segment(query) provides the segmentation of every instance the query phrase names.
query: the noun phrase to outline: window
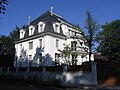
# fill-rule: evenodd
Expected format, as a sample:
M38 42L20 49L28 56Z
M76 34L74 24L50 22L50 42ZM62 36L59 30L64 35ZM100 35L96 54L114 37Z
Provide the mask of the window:
M83 42L80 42L80 45L83 46Z
M77 41L72 41L71 43L71 47L73 51L76 51L77 47L76 49L77 45Z
M40 24L40 32L44 31L43 30L43 24Z
M72 55L72 65L77 65L77 55Z
M59 41L60 40L56 39L56 46L58 49L59 45Z
M29 42L29 49L33 49L33 42Z
M19 63L21 68L22 66L23 59L21 55L20 57L20 61L19 59L20 62Z
M38 30L39 34L41 32L43 32L44 26L44 24L42 22L38 24Z
M23 30L21 33L21 38L23 38Z
M56 33L58 30L58 25L56 23L55 28Z
M20 51L22 51L22 44L20 44Z
M59 61L60 54L56 53L55 54L55 65L59 65L60 62Z
M55 24L55 32L59 33L59 25Z
M68 30L68 36L70 36L70 30Z
M33 33L33 28L30 28L30 35L34 34Z
M39 42L39 46L42 47L42 39L40 39Z
M32 55L29 55L29 67L33 66L32 65Z
M39 67L42 63L42 53L39 53Z
M32 60L32 55L29 55L29 60Z
M34 26L30 26L29 29L29 35L33 35L35 30L35 27Z

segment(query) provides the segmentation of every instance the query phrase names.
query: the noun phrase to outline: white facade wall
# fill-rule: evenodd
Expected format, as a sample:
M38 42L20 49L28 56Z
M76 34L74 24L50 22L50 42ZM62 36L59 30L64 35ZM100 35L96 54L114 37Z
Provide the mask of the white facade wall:
M55 53L61 53L57 50L59 49L62 50L63 49L63 45L65 42L65 40L64 39L60 39L60 38L48 35L47 35L43 37L42 37L27 41L17 44L15 44L16 54L16 55L18 58L18 60L20 60L20 56L22 56L23 59L24 57L24 61L27 60L28 60L29 63L29 55L33 56L32 57L32 61L33 60L36 54L37 53L42 53L42 56L45 57L46 55L50 55L50 58L54 63L55 59ZM37 50L39 47L40 49L39 42L40 44L39 40L42 39L42 47L43 51L41 51L37 52ZM33 42L33 49L30 49L29 51L29 42ZM56 39L59 40L59 47L56 47ZM36 62L37 63L39 64L39 57ZM22 48L21 50L21 46L22 44ZM63 60L59 61L62 62L62 61Z

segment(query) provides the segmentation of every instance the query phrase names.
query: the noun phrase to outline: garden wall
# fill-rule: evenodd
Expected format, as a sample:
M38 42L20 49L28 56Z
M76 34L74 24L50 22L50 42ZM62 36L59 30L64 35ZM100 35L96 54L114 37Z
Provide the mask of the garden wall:
M30 68L31 67L24 68L26 67L18 68L8 68L7 72L2 72L2 68L0 74L0 75L3 74L7 74L11 75L15 77L17 77L21 76L25 78L28 78L28 76L37 78L43 81L47 81L58 80L60 81L61 85L66 86L78 86L82 84L87 85L96 85L97 83L96 67L96 63L91 63L91 65L87 65L71 66L56 66L52 67L54 66L50 67L38 67L32 68L34 67Z

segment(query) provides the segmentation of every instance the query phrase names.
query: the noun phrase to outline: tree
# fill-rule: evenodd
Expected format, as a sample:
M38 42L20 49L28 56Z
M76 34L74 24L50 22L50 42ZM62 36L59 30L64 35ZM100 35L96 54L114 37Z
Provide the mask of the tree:
M69 46L70 45L65 45L64 43L64 48L61 52L61 50L59 50L61 53L61 57L64 62L64 64L68 65L70 62L71 49Z
M9 36L1 35L0 38L0 42L2 43L1 46L0 50L1 48L0 59L0 66L5 68L3 69L6 70L6 66L9 66L5 64L8 64L7 59L8 57L9 59L10 62L11 60L8 56L9 54L9 50L11 46L11 40Z
M87 11L86 14L87 18L86 19L85 26L85 30L86 28L88 32L87 33L86 37L85 37L88 43L89 51L89 61L91 61L91 56L94 44L95 44L96 38L95 39L97 31L99 28L99 26L96 21L93 17L89 11Z
M21 28L17 26L12 30L14 31L10 32L10 35L9 35L13 42L14 42L19 39L20 35L19 32Z
M0 48L1 53L1 57L4 57L5 53L7 55L7 59L9 56L9 61L7 62L8 66L11 65L12 66L14 62L14 54L15 50L14 47L14 43L18 38L19 40L19 33L20 29L17 25L14 30L13 28L13 31L9 33L11 34L7 36L3 35L0 36L0 41L2 44L1 43L2 46ZM9 63L9 64L8 65L8 63Z
M117 61L115 62L120 61L120 20L116 20L114 21L113 21L109 23L107 23L104 25L102 27L103 30L98 34L97 39L100 45L99 46L97 50L100 52L101 52L102 56L106 57L107 60Z
M5 11L6 10L5 5L8 5L8 0L0 0L0 13L5 14L4 10Z

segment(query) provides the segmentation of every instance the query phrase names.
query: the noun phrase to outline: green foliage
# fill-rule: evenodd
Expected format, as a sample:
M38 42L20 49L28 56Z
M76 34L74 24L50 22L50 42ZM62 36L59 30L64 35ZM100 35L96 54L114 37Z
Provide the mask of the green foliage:
M7 63L8 65L13 66L14 58L14 51L15 51L14 47L14 43L18 38L19 40L19 33L20 29L17 25L14 30L13 28L13 31L9 33L11 34L7 36L3 35L0 35L0 42L3 44L1 48L0 46L0 49L1 57L4 57L4 53L5 54L9 56L9 61Z
M19 39L20 35L19 34L20 29L17 25L13 30L14 31L10 32L10 35L9 35L13 42L14 42Z
M11 46L12 41L10 37L9 36L1 35L0 38L1 43L2 41L3 46L1 48L1 52L4 53L9 53L9 50Z
M68 64L70 61L70 56L72 52L71 51L71 47L70 49L69 45L65 45L64 43L64 47L63 51L58 50L61 52L62 61L63 59L64 63L68 65Z
M1 14L5 14L4 10L5 11L6 10L5 5L8 5L8 0L0 0L0 12Z
M100 52L101 52L102 56L107 57L105 58L109 60L116 61L114 62L120 61L120 20L117 20L113 21L111 23L107 23L104 25L102 27L103 30L98 34L97 39L100 45L99 46L97 50Z
M96 34L99 28L99 26L94 18L88 10L86 13L87 18L86 19L85 26L85 30L86 28L88 32L86 38L86 39L88 43L89 49L89 61L91 61L90 57L91 57L92 52L94 44L96 40L95 36L96 38Z
M97 63L97 72L98 84L103 84L104 81L111 77L113 77L117 79L117 81L116 85L120 85L120 63L115 63L108 61L100 61L98 62ZM102 72L102 73L101 74L101 72Z

